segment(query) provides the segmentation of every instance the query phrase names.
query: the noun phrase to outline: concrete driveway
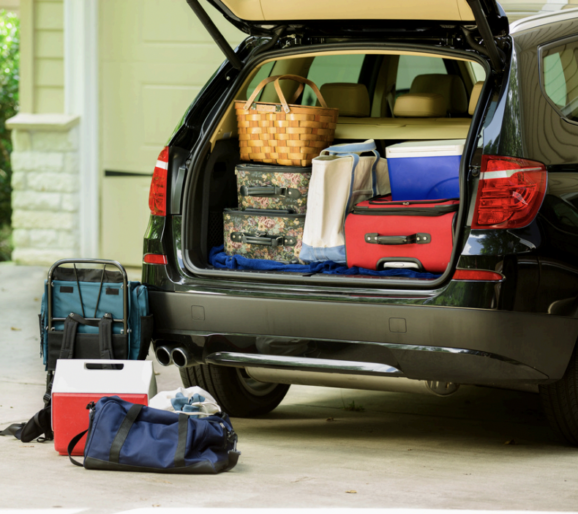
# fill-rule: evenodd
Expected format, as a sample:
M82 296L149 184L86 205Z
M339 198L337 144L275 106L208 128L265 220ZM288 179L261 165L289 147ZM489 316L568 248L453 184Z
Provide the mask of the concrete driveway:
M12 438L0 438L0 508L77 508L97 512L116 512L136 508L205 507L347 507L569 511L578 511L578 450L554 442L536 395L470 387L447 399L428 396L303 387L292 387L285 401L272 414L256 419L233 419L242 455L236 469L218 476L183 476L85 471L56 454L50 442L24 444ZM38 317L45 269L0 265L0 428L27 419L43 406L44 376L39 354ZM176 370L157 367L159 389L174 388L181 384ZM360 411L343 410L354 401Z

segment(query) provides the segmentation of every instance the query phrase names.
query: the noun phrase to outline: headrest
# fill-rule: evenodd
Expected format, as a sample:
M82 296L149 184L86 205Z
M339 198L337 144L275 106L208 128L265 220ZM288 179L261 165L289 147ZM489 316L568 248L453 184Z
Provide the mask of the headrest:
M452 115L465 115L468 108L468 103L466 90L463 82L461 78L455 75L439 74L425 74L416 76L413 81L410 89L410 93L434 93L442 95L446 99L448 113Z
M352 83L326 83L321 86L320 91L328 106L339 109L339 116L360 117L370 117L370 100L367 88L364 84Z
M479 99L484 82L485 81L478 81L473 87L470 98L468 113L471 115L473 115Z
M447 112L447 101L442 95L438 94L425 93L421 94L412 94L410 93L399 97L396 101L394 107L394 117L420 117L424 118L439 117L445 117Z

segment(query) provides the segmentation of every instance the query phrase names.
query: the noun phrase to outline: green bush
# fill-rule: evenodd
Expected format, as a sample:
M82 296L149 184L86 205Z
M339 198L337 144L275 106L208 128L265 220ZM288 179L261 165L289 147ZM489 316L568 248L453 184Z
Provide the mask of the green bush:
M0 260L10 260L10 228L11 214L11 186L10 186L12 171L10 163L10 154L12 150L10 131L5 128L5 121L16 114L18 110L19 82L19 18L14 14L1 9L0 14Z

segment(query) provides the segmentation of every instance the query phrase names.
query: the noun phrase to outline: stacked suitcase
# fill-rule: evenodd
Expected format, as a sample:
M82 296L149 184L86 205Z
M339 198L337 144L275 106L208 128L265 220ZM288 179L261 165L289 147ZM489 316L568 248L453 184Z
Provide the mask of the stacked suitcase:
M455 223L459 206L459 170L463 141L404 143L387 148L391 195L379 196L358 203L345 219L344 228L347 266L376 270L403 268L420 272L443 273L449 264L453 245ZM240 164L236 170L239 209L225 209L224 216L225 253L255 259L264 259L287 263L303 263L299 258L302 245L311 168L255 164Z
M239 255L253 259L265 259L288 263L295 263L299 262L307 202L307 197L311 173L311 167L300 167L253 164L241 164L236 167L236 172L239 209L224 209L224 250L227 255Z

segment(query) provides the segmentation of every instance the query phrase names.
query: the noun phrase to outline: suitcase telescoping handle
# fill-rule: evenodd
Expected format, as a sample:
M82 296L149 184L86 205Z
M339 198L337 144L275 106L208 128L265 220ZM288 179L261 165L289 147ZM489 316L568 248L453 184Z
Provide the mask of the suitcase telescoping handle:
M253 234L234 232L231 235L231 240L234 242L246 244L259 245L275 247L286 246L295 246L297 243L297 238L292 236L270 235L265 233L261 234Z
M48 292L47 304L48 310L47 330L52 331L54 321L65 321L66 318L52 318L52 298L53 276L56 269L65 264L73 264L75 276L78 282L76 264L80 264L103 265L102 277L99 294L96 306L98 310L98 303L100 299L100 294L102 290L102 285L104 281L106 266L112 266L116 268L120 271L122 278L123 302L123 319L113 319L114 323L123 323L123 334L128 334L128 280L126 272L124 268L118 261L102 259L92 259L79 258L75 259L63 259L56 262L52 265L48 272ZM99 321L99 318L82 316L91 321ZM79 288L80 302L84 315L84 310L81 293Z
M427 244L431 243L431 235L426 233L420 233L404 236L383 236L376 233L365 234L365 241L370 244L389 245L423 244Z
M275 186L242 186L240 190L242 196L255 196L259 197L266 196L273 196L286 197L292 199L297 199L301 197L301 194L298 189Z

